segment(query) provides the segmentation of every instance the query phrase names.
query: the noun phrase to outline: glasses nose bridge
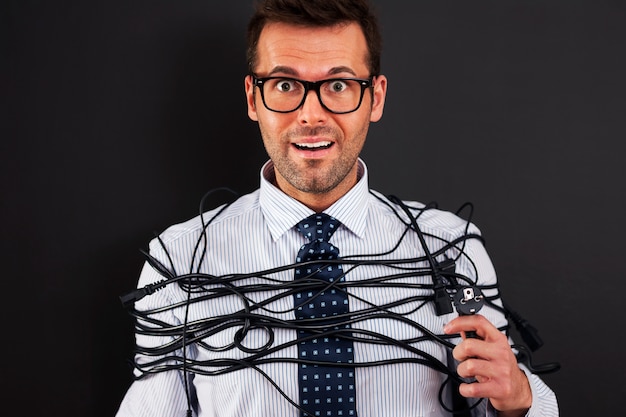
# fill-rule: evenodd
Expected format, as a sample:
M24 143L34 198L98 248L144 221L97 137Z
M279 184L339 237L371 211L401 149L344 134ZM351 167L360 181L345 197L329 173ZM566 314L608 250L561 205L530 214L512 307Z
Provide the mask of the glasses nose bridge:
M321 93L321 87L325 81L299 81L304 85L304 90L301 104L297 108L301 108L305 103L307 99L310 92L314 92L320 104L324 108L326 108L322 100Z

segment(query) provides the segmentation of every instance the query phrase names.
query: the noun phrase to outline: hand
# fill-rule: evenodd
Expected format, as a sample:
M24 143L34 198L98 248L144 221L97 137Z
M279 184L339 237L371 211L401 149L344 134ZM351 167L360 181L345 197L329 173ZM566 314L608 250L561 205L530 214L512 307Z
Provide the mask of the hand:
M457 345L453 351L454 358L460 362L457 369L459 376L467 378L475 378L477 382L470 384L461 384L459 390L462 396L470 398L488 398L495 409L499 411L498 416L524 416L532 404L532 396L528 380L524 372L519 368L506 336L501 332L483 316L477 315L460 316L447 324L443 329L446 334L461 334L463 341ZM467 338L465 332L474 331L478 338Z

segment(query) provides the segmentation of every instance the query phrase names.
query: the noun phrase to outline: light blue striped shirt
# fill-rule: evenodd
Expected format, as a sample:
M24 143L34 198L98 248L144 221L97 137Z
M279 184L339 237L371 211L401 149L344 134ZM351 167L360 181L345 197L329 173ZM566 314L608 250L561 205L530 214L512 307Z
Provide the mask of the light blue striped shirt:
M168 267L172 265L179 275L195 271L216 276L256 272L292 264L305 238L294 229L297 222L313 213L310 209L288 196L272 185L273 165L269 162L262 168L260 189L238 199L215 218L205 230L207 252L195 251L196 243L203 237L203 225L199 216L184 223L172 226L150 244L150 254ZM277 361L218 375L195 374L190 380L191 401L199 417L261 417L274 416L297 417L300 413L279 391L298 403L297 363ZM423 256L424 252L415 232L405 233L407 228L390 207L369 191L367 168L360 160L360 180L348 193L325 211L342 223L330 241L339 248L341 257L350 259L353 255L368 255L376 259L409 259ZM356 368L357 411L360 417L450 416L439 404L439 391L446 378L444 374L422 364L408 362ZM355 313L396 301L405 301L388 309L405 316L410 322L375 316L352 324L352 329L375 332L398 340L421 337L424 333L410 323L418 323L438 335L443 335L443 326L457 314L436 316L433 304L407 298L412 295L426 295L433 290L404 288L391 284L387 286L355 286L349 288L349 309ZM182 370L171 370L152 374L134 382L125 396L117 416L182 417L188 408ZM230 316L244 309L242 298L232 293L216 299L190 303L186 314L184 306L188 294L176 284L171 284L135 303L137 310L142 311L182 304L153 316L165 323L178 326L185 321L195 323L210 318L222 317L222 324ZM419 216L418 222L431 253L466 232L467 222L450 213L429 208ZM464 253L456 263L456 272L478 280L481 285L496 284L496 274L480 240L470 239L465 242ZM415 356L395 344L376 344L356 341L354 354L356 363L373 362ZM522 367L529 377L534 402L528 416L559 416L555 395L539 378ZM274 296L261 313L280 320L295 320L292 295L282 297L280 290L247 294L253 301L262 302ZM195 344L189 344L187 357L202 362L207 370L223 369L214 360L248 358L250 354L236 347L222 351L212 351ZM379 265L357 266L344 265L347 281L356 282L398 273L397 269ZM271 346L287 345L265 356L271 358L298 358L296 347L289 343L296 338L295 330L275 328ZM212 347L231 345L239 327L225 327L222 331L206 334L203 341ZM445 364L449 361L445 346L431 340L419 340L412 345ZM249 348L260 347L268 343L268 332L252 328L240 344ZM137 334L137 345L145 347L158 347L171 342L171 336ZM240 285L266 283L268 278L282 282L293 280L293 269L285 269L264 278L249 278ZM162 280L162 276L146 263L139 280L139 287ZM504 315L486 305L480 312L499 327L507 324ZM421 281L425 284L432 283L430 276L412 277L395 278L394 283ZM476 416L496 415L484 402L472 412ZM144 364L157 358L140 353L136 358L138 364ZM215 209L203 215L205 224L219 209ZM480 232L471 224L468 233ZM424 207L413 201L410 206ZM159 328L154 322L147 326Z

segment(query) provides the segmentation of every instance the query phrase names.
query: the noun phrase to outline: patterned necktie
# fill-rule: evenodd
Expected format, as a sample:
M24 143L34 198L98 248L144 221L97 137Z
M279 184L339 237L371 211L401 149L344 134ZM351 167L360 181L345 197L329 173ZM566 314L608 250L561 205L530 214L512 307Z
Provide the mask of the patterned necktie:
M322 334L315 338L312 332L299 330L299 338L314 337L299 343L299 358L304 361L321 362L316 364L304 363L299 366L299 387L300 405L307 411L300 416L334 416L356 416L354 367L336 366L330 365L334 363L353 363L353 342L334 335ZM317 319L309 325L323 326L324 330L338 330L342 328L349 328L350 324L338 324L343 319L332 319L333 316L348 313L348 298L343 290L333 288L321 291L335 280L344 281L342 266L338 264L319 262L295 268L295 280L311 281L309 285L294 295L295 315L298 320ZM335 219L323 213L313 215L300 222L297 226L298 231L309 239L309 243L302 246L297 256L296 262L334 260L338 258L339 250L327 241L341 223Z

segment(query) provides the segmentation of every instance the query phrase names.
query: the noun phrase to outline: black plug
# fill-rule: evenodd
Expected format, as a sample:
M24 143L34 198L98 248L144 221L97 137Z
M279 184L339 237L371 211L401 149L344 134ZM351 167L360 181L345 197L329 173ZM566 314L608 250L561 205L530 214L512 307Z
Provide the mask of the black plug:
M435 296L434 300L436 313L439 316L445 315L453 312L452 304L450 298L450 296L444 286L440 286L442 287L435 288Z
M534 352L543 346L543 341L538 334L538 330L516 312L512 310L507 307L505 307L509 314L516 328L523 340L530 350Z
M484 301L484 297L481 291L477 287L469 286L457 288L454 298L454 304L458 314L462 316L465 315L471 315L475 314L483 307ZM467 338L477 338L476 331L467 331L465 334Z
M439 316L451 313L453 312L452 303L449 292L446 287L449 282L441 276L454 275L456 266L454 260L447 257L445 259L439 262L435 262L435 268L433 280L435 285L434 290L435 294L434 299L436 314Z

